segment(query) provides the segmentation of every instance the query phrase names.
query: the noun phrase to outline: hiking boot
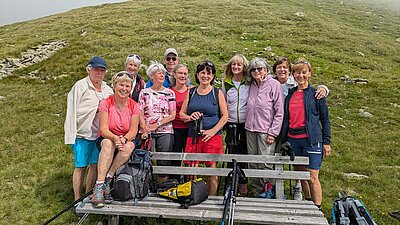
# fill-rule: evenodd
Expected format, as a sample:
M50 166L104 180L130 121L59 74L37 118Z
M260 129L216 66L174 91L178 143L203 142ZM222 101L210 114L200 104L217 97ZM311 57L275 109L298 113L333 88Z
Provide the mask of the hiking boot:
M80 218L84 216L84 213L78 213L76 212L76 208L80 206L81 203L80 202L76 204L72 207L72 213L76 216Z
M294 188L293 199L295 200L299 200L300 202L303 198L302 194L301 187L296 187Z
M113 200L111 193L112 187L111 189L113 178L111 177L107 177L105 181L105 188L104 192L105 202L106 204L110 204Z
M105 183L100 183L99 185L97 182L94 188L92 197L91 202L94 208L100 208L104 206L105 200L104 196L105 190Z

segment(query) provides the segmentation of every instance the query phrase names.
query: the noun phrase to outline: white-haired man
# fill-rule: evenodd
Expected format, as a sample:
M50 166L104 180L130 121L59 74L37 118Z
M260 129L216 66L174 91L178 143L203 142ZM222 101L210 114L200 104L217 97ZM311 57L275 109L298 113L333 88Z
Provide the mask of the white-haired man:
M92 190L96 181L97 171L97 167L99 152L96 146L96 139L98 135L99 127L99 118L98 107L100 100L104 99L113 94L113 91L103 80L108 68L106 61L102 57L95 56L89 60L86 69L88 76L76 82L69 93L67 99L67 107L66 118L64 126L65 134L65 144L71 144L74 155L74 160L73 187L75 200L80 198L86 169L89 165L89 171L86 178L86 192Z

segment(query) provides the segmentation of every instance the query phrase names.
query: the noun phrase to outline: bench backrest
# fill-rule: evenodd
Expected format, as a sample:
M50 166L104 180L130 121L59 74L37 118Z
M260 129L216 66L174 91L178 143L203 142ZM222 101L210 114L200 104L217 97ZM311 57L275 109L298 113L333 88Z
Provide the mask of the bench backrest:
M265 163L274 165L275 170L244 169L246 176L252 178L269 178L276 179L275 189L276 191L276 197L282 199L284 198L284 180L291 179L298 180L310 180L310 173L306 171L286 171L283 169L284 165L308 165L309 161L308 157L296 157L294 161L290 161L289 156L281 156L251 155L225 154L215 154L193 153L176 153L154 152L152 155L152 159L157 160L169 160L180 161L184 160L193 161L205 161L228 162L232 162L232 159L236 159L237 162L248 163ZM206 176L219 176L226 177L231 170L230 168L220 168L198 167L159 166L153 166L153 174L195 175Z

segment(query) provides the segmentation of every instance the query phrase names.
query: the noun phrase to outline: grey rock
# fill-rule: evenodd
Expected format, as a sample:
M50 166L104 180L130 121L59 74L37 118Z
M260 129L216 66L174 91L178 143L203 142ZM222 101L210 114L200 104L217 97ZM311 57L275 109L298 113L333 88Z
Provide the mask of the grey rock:
M0 61L0 78L12 75L13 72L18 69L28 67L36 63L38 63L46 59L51 57L55 52L65 47L68 44L64 41L61 40L57 41L44 43L40 45L33 47L25 52L21 53L21 58L5 58ZM31 77L33 74L27 74L27 77Z
M360 174L355 173L351 172L353 173L344 173L343 175L349 178L360 179L369 178L368 176Z
M371 113L366 111L363 109L359 109L359 111L358 115L362 117L371 118L373 117L373 113L372 115Z
M273 49L271 48L273 47L269 46L263 49L266 51L271 51Z
M396 103L390 103L391 106L395 108L400 108L400 105Z

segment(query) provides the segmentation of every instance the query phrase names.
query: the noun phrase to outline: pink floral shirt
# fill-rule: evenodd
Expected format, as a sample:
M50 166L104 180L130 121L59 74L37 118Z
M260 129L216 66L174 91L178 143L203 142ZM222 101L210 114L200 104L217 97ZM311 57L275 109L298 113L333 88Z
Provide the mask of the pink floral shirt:
M156 91L150 88L142 89L139 96L139 102L140 110L143 110L145 122L148 124L154 124L169 116L171 111L176 111L176 103L175 94L171 89L165 88L160 91ZM159 127L154 133L169 133L173 134L172 122L167 123L169 124L165 124Z

